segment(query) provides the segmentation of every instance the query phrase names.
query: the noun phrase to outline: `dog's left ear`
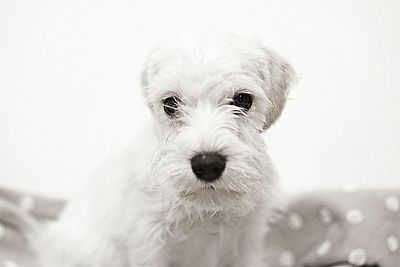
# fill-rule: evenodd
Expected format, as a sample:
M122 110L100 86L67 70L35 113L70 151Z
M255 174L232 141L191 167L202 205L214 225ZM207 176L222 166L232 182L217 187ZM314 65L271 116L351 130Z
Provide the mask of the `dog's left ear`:
M266 92L267 97L269 101L264 123L263 130L267 129L279 118L285 105L290 86L296 79L295 71L291 65L284 59L272 51L266 48L262 48L265 54L265 59L262 64L259 65L258 74L264 83L264 89Z

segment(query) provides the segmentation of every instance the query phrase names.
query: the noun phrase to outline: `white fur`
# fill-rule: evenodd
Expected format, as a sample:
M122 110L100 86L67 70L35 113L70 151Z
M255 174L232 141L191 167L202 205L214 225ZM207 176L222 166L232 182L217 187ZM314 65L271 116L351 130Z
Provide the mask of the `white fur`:
M97 173L85 192L70 202L59 221L49 226L39 242L39 249L44 267L135 267L139 266L168 267L225 267L262 266L262 246L269 219L272 215L276 189L276 175L266 152L266 148L260 133L271 126L279 116L285 103L288 88L294 72L288 63L271 51L256 42L229 35L219 37L209 36L198 39L195 44L159 47L151 54L143 75L144 95L155 120L144 129L140 129L134 147L126 151ZM226 168L221 178L211 183L204 183L197 179L191 169L190 158L201 151L219 151L228 157ZM229 104L235 92L247 92L254 96L253 107L246 113ZM178 96L182 101L177 119L168 117L163 110L162 99L172 95Z

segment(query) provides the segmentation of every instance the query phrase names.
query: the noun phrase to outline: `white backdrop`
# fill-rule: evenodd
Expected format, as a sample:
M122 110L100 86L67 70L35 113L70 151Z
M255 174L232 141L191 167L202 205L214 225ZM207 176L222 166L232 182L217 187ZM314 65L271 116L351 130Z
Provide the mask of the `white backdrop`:
M398 65L400 61L400 2L396 0L376 1L359 0L303 1L186 1L71 0L67 1L41 0L0 1L0 185L58 196L69 196L85 180L104 157L129 143L145 116L139 85L139 77L144 58L149 49L165 34L182 33L211 28L226 29L233 32L254 35L289 59L301 77L300 83L293 89L289 103L281 119L266 136L270 152L281 175L283 186L288 190L303 190L315 187L340 186L351 184L366 186L400 185L400 73Z

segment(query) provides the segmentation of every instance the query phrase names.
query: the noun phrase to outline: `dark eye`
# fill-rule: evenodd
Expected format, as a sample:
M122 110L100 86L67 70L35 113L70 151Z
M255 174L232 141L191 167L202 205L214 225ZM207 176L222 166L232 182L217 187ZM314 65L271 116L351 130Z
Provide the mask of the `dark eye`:
M163 100L163 108L166 114L171 117L175 115L178 111L178 101L176 97L168 97Z
M248 110L251 108L253 99L252 95L251 95L247 93L237 93L233 98L233 105L242 108L247 111Z

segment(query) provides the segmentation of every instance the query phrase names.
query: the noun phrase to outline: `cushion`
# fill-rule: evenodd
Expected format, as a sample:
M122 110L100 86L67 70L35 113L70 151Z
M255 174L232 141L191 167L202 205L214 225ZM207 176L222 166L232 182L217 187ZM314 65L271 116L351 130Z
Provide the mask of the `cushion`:
M385 190L372 190L345 191L339 190L323 190L292 195L284 197L286 204L282 206L272 224L266 239L266 266L277 267L330 267L337 266L400 267L400 189ZM34 219L39 220L45 223L56 219L65 205L65 201L0 188L0 266L9 267L39 267L35 260L35 256L23 231L24 223L29 224L29 220Z

